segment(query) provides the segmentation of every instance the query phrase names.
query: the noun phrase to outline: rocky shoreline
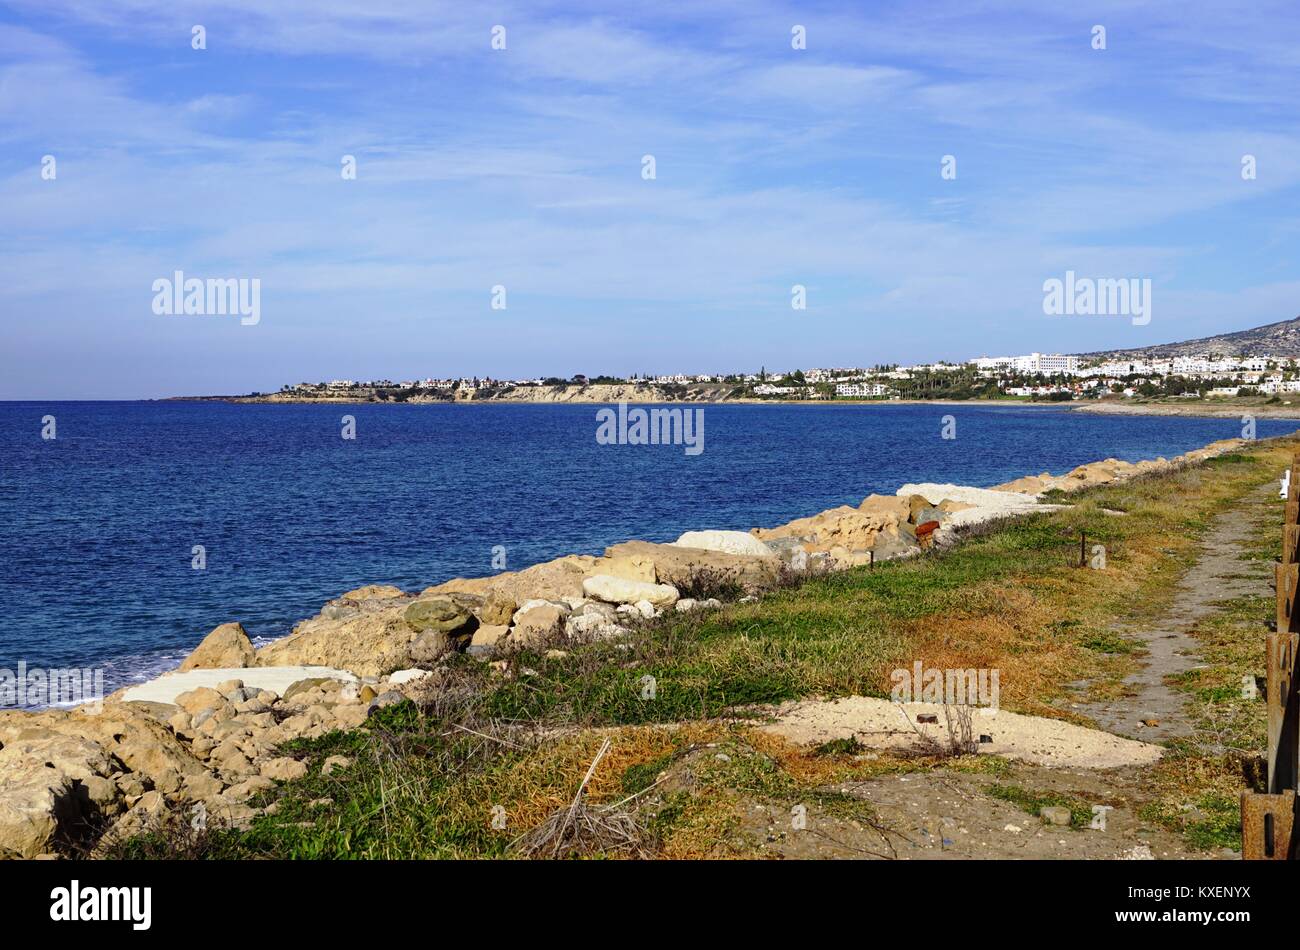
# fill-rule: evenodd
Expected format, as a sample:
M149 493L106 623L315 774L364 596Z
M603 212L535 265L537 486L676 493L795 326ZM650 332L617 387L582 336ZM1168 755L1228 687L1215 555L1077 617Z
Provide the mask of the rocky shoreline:
M282 639L256 649L239 622L224 623L210 632L177 671L112 694L97 708L0 711L0 857L62 857L138 834L176 807L203 814L204 820L243 826L259 812L250 802L260 792L303 774L305 764L278 751L285 742L359 727L376 710L403 700L436 697L452 655L469 654L504 675L509 655L521 651L563 651L586 642L627 638L637 624L666 613L718 609L728 600L750 600L795 578L915 555L956 543L972 525L1043 510L1056 494L1173 469L1229 452L1247 443L1233 438L1172 458L1130 463L1112 459L1083 465L1066 474L1026 476L990 489L925 483L904 485L892 496L877 495L775 527L738 531L691 531L669 544L629 541L609 546L602 556L570 555L521 570L476 578L456 578L412 594L390 586L368 585L334 599ZM326 767L347 768L350 762L338 755Z
M732 402L736 403L763 402L755 399L731 398L728 393L735 387L715 384L690 384L669 389L653 384L599 384L572 384L529 386L516 386L493 390L459 390L433 394L420 393L398 400L384 397L379 391L364 388L348 394L307 397L283 392L265 394L175 397L169 401L212 401L240 403L313 405L405 404L420 405L490 403L585 404L698 402L707 403Z

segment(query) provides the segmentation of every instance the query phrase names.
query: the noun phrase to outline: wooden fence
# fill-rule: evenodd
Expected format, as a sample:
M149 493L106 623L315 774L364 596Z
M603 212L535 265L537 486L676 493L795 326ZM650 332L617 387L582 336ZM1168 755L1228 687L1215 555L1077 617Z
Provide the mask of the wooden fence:
M1300 835L1294 835L1300 760L1300 695L1297 691L1297 658L1300 648L1300 541L1300 453L1296 454L1285 485L1286 497L1281 557L1276 567L1276 630L1266 636L1268 754L1267 759L1267 792L1243 792L1241 803L1243 859L1255 860L1296 860Z

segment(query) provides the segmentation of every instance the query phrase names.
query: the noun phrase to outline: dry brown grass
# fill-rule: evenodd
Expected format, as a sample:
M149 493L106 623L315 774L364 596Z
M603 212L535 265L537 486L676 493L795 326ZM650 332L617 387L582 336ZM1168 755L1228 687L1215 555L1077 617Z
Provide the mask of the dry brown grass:
M1064 562L1059 569L1025 574L974 585L966 592L967 609L928 616L901 626L914 656L931 668L1000 668L1002 702L1023 712L1086 721L1055 705L1064 695L1067 683L1090 679L1093 699L1115 694L1139 659L1122 655L1104 656L1082 648L1075 637L1061 635L1056 624L1065 619L1077 630L1104 630L1154 617L1172 601L1176 577L1197 548L1198 538L1188 531L1143 531L1125 537L1121 546L1108 550L1106 570L1079 569ZM1143 499L1147 518L1176 525L1188 517L1188 504L1198 511L1212 512L1240 497L1255 482L1209 477L1197 468L1170 475L1172 501ZM1075 503L1080 516L1104 507L1105 500L1086 499ZM1262 452L1280 466L1289 455L1290 449L1273 449ZM888 689L888 670L880 668L877 687Z
M1080 678L1110 689L1134 659L1088 646L1089 637L1156 613L1169 603L1174 581L1196 547L1201 523L1258 484L1263 470L1284 460L1290 450L1261 446L1268 466L1176 474L1079 498L1070 510L991 530L952 553L816 581L718 612L666 618L622 658L580 649L564 660L533 662L540 673L454 708L434 710L483 736L454 736L477 748L469 754L451 741L422 748L403 740L382 754L382 742L370 741L375 768L348 779L355 783L383 781L377 795L367 789L363 821L370 821L373 800L391 810L368 853L389 857L414 843L440 857L495 853L537 828L540 843L560 841L559 853L625 856L649 850L675 858L746 858L763 852L745 838L746 812L756 802L784 803L844 781L932 767L989 768L987 757L821 754L747 727L710 719L750 705L812 695L889 694L892 670L920 661L929 669L999 669L1002 705L1021 711L1081 721L1058 703ZM641 672L653 672L661 687L653 713L678 723L581 729L592 724L636 721L644 707L626 702ZM1112 528L1106 571L1074 568L1080 525L1092 534ZM1234 780L1228 769L1197 759L1187 787L1227 794ZM575 796L605 739L611 743L579 798L586 839L556 817L574 813ZM629 770L636 768L643 786L646 772L666 769L670 778L629 802ZM506 811L507 828L484 834L491 808ZM1131 516L1108 521L1101 507L1131 511ZM626 818L633 817L647 837L633 840ZM339 818L339 836L357 825L356 817ZM614 828L596 827L608 817Z
M504 771L493 773L489 779L493 791L507 812L511 829L530 829L541 825L560 809L569 805L591 762L606 738L610 738L610 747L586 787L585 800L591 804L612 804L626 797L623 787L623 776L630 767L654 761L692 746L715 741L724 729L717 723L684 723L679 726L654 726L588 730L559 737L543 743L530 755L515 761ZM467 797L476 798L472 790Z

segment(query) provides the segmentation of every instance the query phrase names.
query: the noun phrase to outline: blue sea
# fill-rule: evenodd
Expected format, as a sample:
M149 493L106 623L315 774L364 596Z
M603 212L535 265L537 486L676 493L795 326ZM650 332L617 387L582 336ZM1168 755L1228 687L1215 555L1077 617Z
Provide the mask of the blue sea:
M765 527L919 480L987 485L1112 456L1132 461L1176 454L1241 432L1237 419L1091 415L1049 406L851 406L720 405L704 407L704 452L689 456L682 446L597 444L597 405L254 405L211 402L0 403L0 667L103 667L109 690L173 667L218 623L237 620L262 641L282 636L326 601L365 583L389 583L413 591L455 576L492 574L493 548L503 546L509 570L569 553L599 553L606 545L628 539L671 540L687 529ZM1295 421L1259 420L1259 438L1291 432ZM956 439L940 438L944 415L956 417ZM55 416L56 439L42 439L42 416ZM341 437L344 414L356 417L355 440ZM206 570L192 568L196 545L206 550Z

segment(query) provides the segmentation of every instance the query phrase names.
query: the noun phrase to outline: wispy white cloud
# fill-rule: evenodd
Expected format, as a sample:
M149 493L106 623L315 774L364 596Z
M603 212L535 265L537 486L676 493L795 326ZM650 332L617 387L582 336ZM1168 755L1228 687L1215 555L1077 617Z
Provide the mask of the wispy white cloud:
M147 352L206 375L210 389L265 388L291 377L475 370L502 374L575 371L592 364L628 369L960 357L985 349L1079 349L1127 342L1135 328L1044 319L1041 281L1064 270L1155 278L1160 299L1148 342L1292 316L1296 192L1300 186L1300 126L1291 104L1297 25L1268 4L1248 16L1216 4L1174 14L1105 3L1088 14L1038 10L1038 4L940 5L873 13L765 4L703 3L686 10L611 11L607 4L501 4L483 9L392 0L222 4L128 0L115 4L18 5L18 21L0 25L0 307L38 315L5 351L0 396L57 391L70 361L42 356L53 336L85 342L81 394L153 394L176 377L109 371ZM173 271L262 277L267 301L258 336L156 319L148 310L150 281ZM511 311L489 313L485 294L495 282L510 286ZM795 315L787 306L792 282L809 286L810 310ZM1092 23L1108 23L1109 49L1088 48ZM791 24L807 25L809 50L790 50ZM208 27L208 50L189 49L190 24ZM58 181L40 180L39 157L58 156ZM491 52L489 28L507 25L508 51ZM1259 179L1241 179L1240 156L1257 155ZM641 180L641 155L656 156L658 179ZM943 155L957 156L957 180L939 178ZM342 155L357 157L357 181L340 178Z

